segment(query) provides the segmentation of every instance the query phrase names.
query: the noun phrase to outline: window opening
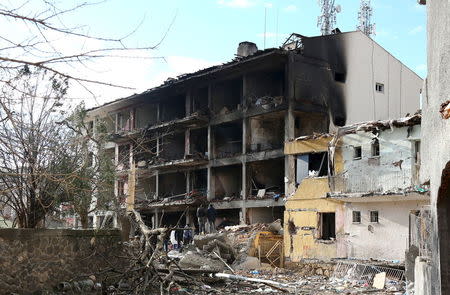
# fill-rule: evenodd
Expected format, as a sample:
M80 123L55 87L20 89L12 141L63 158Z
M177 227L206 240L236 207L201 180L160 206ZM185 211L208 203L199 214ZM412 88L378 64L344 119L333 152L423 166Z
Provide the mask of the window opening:
M379 216L378 211L370 211L370 222L374 223L378 223L379 221Z
M380 147L379 140L376 138L375 137L372 141L371 150L371 156L374 157L380 156Z
M320 231L320 235L319 239L326 240L331 240L336 238L335 221L335 213L319 213L320 215L320 221L319 219L320 225L319 224Z
M357 160L362 158L362 147L360 146L356 146L358 147L353 147L354 154L353 157L354 160Z

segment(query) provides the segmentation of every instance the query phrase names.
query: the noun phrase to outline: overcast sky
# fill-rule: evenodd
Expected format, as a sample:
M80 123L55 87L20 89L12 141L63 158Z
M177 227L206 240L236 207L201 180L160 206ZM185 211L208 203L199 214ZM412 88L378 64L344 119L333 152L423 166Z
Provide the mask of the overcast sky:
M157 49L144 53L135 53L138 58L103 61L89 65L92 70L90 74L105 80L136 88L132 90L96 88L98 99L87 99L87 105L92 106L148 89L158 85L168 78L231 60L234 56L238 43L242 41L251 41L256 43L261 50L264 46L264 16L266 12L266 48L280 46L291 32L295 32L308 36L320 35L316 20L319 13L319 7L316 0L168 0L161 1L147 0L125 1L121 0L109 0L103 3L86 8L69 17L69 21L74 24L88 25L91 33L113 36L123 36L137 27L137 31L126 41L129 46L155 45L166 35ZM418 5L416 0L372 0L374 8L374 21L376 25L376 34L373 38L381 45L422 77L426 76L426 28L425 7ZM343 31L351 31L356 29L359 0L336 0L342 7L342 11L337 17L337 26Z

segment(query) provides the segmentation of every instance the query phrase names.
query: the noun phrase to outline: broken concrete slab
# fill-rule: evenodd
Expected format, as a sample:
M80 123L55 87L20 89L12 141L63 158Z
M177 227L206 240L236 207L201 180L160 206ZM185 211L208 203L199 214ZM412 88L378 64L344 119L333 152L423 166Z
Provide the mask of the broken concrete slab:
M377 289L384 289L385 285L386 277L386 272L382 272L375 275L373 283L373 287Z
M190 251L188 251L181 259L179 262L179 266L182 268L193 269L197 269L210 270L219 271L224 270L225 267L221 261L213 258L207 257L204 256L198 253Z

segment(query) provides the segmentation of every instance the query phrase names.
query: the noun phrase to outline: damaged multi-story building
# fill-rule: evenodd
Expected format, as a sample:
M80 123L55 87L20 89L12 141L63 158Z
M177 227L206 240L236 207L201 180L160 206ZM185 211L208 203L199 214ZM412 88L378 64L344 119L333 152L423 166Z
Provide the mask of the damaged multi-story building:
M297 164L295 155L284 153L284 142L302 136L327 132L337 127L362 121L397 118L407 113L414 113L419 107L422 79L366 35L358 31L317 37L307 37L293 33L280 48L257 50L255 43L240 42L236 57L230 62L167 80L163 85L89 110L88 117L94 126L98 118L108 121L111 142L105 146L117 166L116 195L130 208L138 209L152 226L182 223L195 223L195 209L202 203L213 203L218 212L217 224L224 221L228 224L266 222L284 217L284 198L294 193L296 189L295 168ZM310 165L315 167L326 161L323 156L310 156Z
M414 238L410 229L411 220L430 205L428 186L419 182L420 161L421 114L400 119L358 123L338 128L334 134L325 134L302 137L286 143L285 152L297 156L296 180L299 185L294 195L287 200L285 218L285 254L293 261L312 259L329 260L335 258L347 258L367 260L403 261L409 244ZM322 158L319 166L313 166L310 158Z

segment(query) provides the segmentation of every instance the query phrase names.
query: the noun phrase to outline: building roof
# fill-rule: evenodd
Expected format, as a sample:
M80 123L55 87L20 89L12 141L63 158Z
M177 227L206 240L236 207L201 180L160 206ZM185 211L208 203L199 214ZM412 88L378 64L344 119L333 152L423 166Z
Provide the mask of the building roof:
M236 57L232 60L228 62L218 65L213 66L190 73L180 75L175 78L169 78L162 84L144 91L144 92L136 94L126 97L117 99L99 106L88 109L90 111L109 105L119 102L124 101L155 92L195 79L203 77L217 72L235 67L245 63L270 56L277 55L285 55L289 51L279 48L271 48L263 50L259 50L255 53L246 57Z
M359 131L370 132L372 131L392 129L394 127L399 127L412 126L421 124L421 119L422 117L420 111L412 116L407 116L402 118L390 120L385 120L369 121L357 123L346 126L340 127L339 130L343 130L346 133L355 133Z

